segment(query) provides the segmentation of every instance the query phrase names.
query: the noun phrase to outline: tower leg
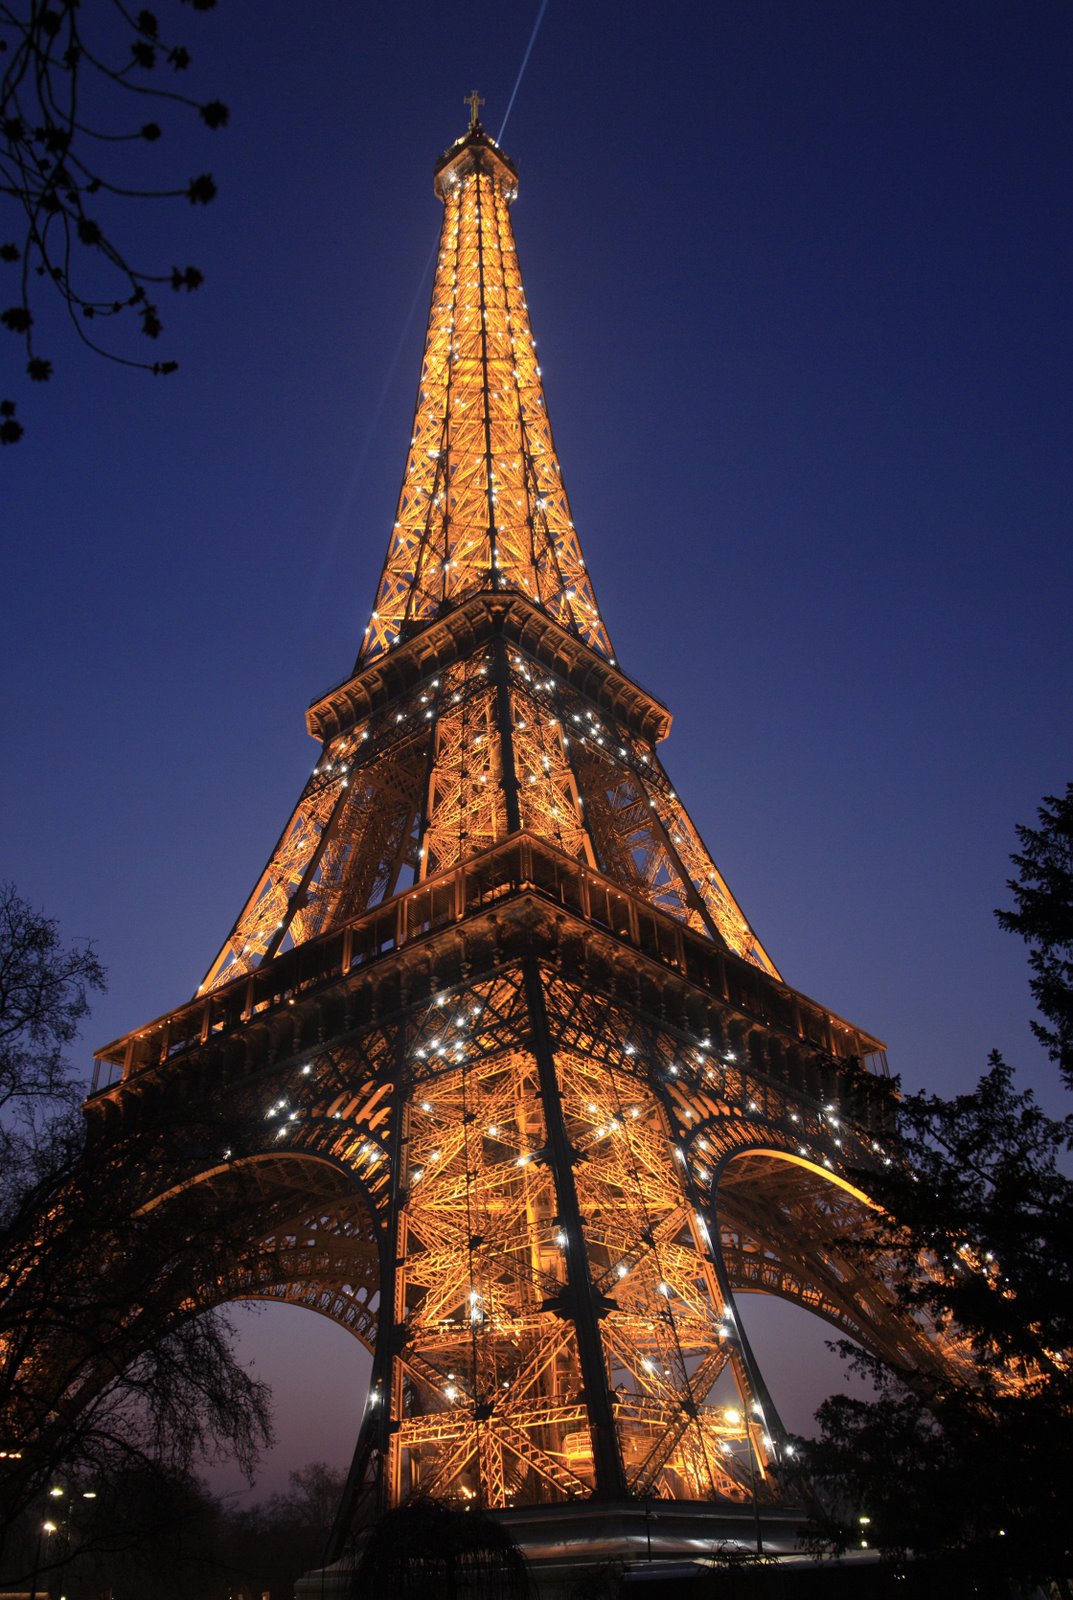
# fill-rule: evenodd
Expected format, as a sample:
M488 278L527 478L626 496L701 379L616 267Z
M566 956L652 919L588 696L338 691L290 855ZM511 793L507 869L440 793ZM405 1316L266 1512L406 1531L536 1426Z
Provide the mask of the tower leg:
M565 1251L568 1268L570 1313L576 1328L578 1351L591 1434L597 1494L603 1497L625 1496L626 1482L616 1432L596 1309L596 1299L590 1271L573 1170L576 1153L569 1142L564 1121L543 986L535 957L524 957L524 980L533 1033L533 1047L538 1069L549 1155L553 1168L560 1224L566 1239Z

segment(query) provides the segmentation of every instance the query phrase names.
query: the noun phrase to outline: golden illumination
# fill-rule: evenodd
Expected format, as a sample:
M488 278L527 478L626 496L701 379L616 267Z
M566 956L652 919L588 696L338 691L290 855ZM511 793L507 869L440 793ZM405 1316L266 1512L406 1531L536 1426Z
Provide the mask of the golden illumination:
M411 445L385 566L353 679L310 712L310 729L324 740L320 759L263 873L198 992L214 988L400 891L494 845L519 828L535 833L777 977L662 768L655 747L671 727L668 713L619 674L576 534L555 450L508 214L517 183L513 167L478 127L453 146L436 170L444 219ZM413 687L385 703L378 693L384 657L394 657ZM481 648L465 648L464 637L490 635ZM504 645L508 621L518 643Z
M431 1007L412 1044L413 1090L406 1115L407 1166L395 1301L408 1333L389 1386L394 1410L388 1461L388 1497L474 1495L489 1507L588 1497L597 1483L578 1332L569 1310L580 1272L589 1278L600 1305L603 1354L627 1493L693 1500L746 1498L746 1486L719 1448L730 1418L710 1398L722 1378L752 1395L736 1344L717 1332L727 1312L668 1137L665 1111L649 1083L651 1063L626 1054L622 1019L592 1007L571 1048L555 1054L562 1113L578 1161L574 1173L585 1236L575 1238L565 1220L542 1109L539 1064L523 1040L530 1024L522 981L513 976ZM552 986L547 996L552 1014L578 1001Z
M306 720L320 747L314 770L253 891L193 1001L101 1052L123 1075L89 1101L103 1128L135 1125L161 1077L176 1099L226 1108L236 1127L140 1206L147 1224L202 1185L208 1256L212 1217L241 1199L257 1218L249 1238L204 1273L205 1296L285 1299L328 1314L374 1350L373 1374L350 1485L369 1511L421 1494L502 1509L582 1499L776 1504L793 1454L746 1338L735 1296L772 1293L813 1311L842 1334L903 1364L938 1359L887 1283L866 1276L852 1250L868 1198L849 1176L880 1162L893 1117L891 1086L865 1068L882 1045L784 985L729 890L658 760L670 714L618 668L585 566L555 452L510 225L515 169L474 120L436 168L443 223L412 441L376 602L353 675L313 703Z
M580 550L554 445L509 216L517 175L490 140L472 132L439 166L436 184L444 214L412 439L387 558L358 664L399 643L409 629L467 595L482 590L517 590L606 658L613 654Z

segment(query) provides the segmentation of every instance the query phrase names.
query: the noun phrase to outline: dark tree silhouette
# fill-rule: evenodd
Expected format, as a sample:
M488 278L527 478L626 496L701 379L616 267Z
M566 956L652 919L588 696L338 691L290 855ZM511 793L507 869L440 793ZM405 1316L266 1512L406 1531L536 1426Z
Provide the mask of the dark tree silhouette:
M71 1600L94 1600L109 1592L121 1595L151 1594L161 1600L234 1600L234 1596L292 1596L297 1579L322 1565L325 1540L346 1474L317 1461L292 1471L289 1490L248 1506L215 1495L192 1473L128 1459L113 1476L102 1478L65 1476L26 1513L10 1532L5 1572L32 1575L37 1566L39 1594L63 1592ZM38 1541L46 1517L55 1530Z
M525 1600L531 1592L526 1561L506 1528L476 1508L464 1509L431 1499L420 1499L386 1512L374 1526L354 1575L354 1595L391 1595L400 1600L453 1600L469 1594L479 1594L493 1600Z
M1063 796L1046 796L1038 812L1039 829L1017 826L1021 852L1011 857L1019 876L1008 881L1016 902L1016 911L998 910L996 916L1002 928L1022 936L1029 948L1029 962L1033 975L1029 988L1046 1023L1032 1022L1032 1029L1058 1067L1068 1088L1073 1089L1073 783L1069 783Z
M818 1540L840 1549L863 1540L899 1557L957 1552L967 1561L1036 1580L1060 1578L1069 1559L1070 1535L1066 1507L1073 1492L1073 1379L1068 1362L1073 1340L1073 1185L1060 1167L1073 1135L1070 1121L1047 1118L1029 1093L1017 1091L1009 1068L996 1056L974 1092L948 1101L925 1095L908 1096L903 1107L902 1160L870 1186L884 1208L858 1249L881 1254L896 1267L902 1301L912 1313L928 1319L953 1340L956 1360L944 1378L897 1370L843 1342L838 1348L873 1382L876 1400L831 1396L818 1411L819 1439L801 1444L808 1470L830 1509L814 1525Z
M223 1217L199 1186L184 1186L190 1165L219 1155L221 1139L239 1139L238 1130L202 1121L173 1105L162 1109L156 1128L142 1124L134 1135L109 1138L106 1151L86 1142L80 1119L68 1117L55 1129L48 1168L24 1188L0 1229L0 1509L0 1520L17 1514L60 1473L110 1479L134 1461L182 1473L201 1459L229 1457L250 1471L259 1448L271 1438L268 1389L233 1358L230 1322L216 1305L223 1296L206 1245L215 1239L217 1262L227 1262L246 1240L243 1200ZM171 1198L158 1204L151 1197L170 1191Z
M193 1475L131 1458L112 1477L64 1476L6 1530L3 1571L30 1589L35 1583L40 1600L60 1591L71 1600L93 1600L110 1592L123 1595L150 1594L160 1600L228 1600L233 1588L226 1565L225 1508Z
M875 1401L833 1395L819 1409L820 1438L802 1442L803 1457L828 1509L813 1518L813 1541L836 1551L864 1541L896 1557L953 1555L973 1570L1068 1585L1073 1573L1073 1547L1067 1509L1073 1494L1073 1184L1066 1171L1073 1142L1073 1117L1050 1118L995 1053L975 1090L948 1100L921 1093L905 1096L899 1110L900 1161L877 1174L858 1175L882 1207L858 1248L894 1264L902 1301L911 1314L927 1319L951 1340L955 1357L943 1378L894 1369L844 1342L837 1347L874 1383ZM1003 926L1021 934L1030 945L1034 995L1051 1027L1035 1031L1066 1073L1073 1002L1069 956L1073 911L1073 872L1069 869L1073 787L1062 801L1048 797L1040 811L1041 830L1017 829L1024 852L1013 858L1021 877L1011 882L1019 912L998 914Z
M274 1596L293 1595L296 1580L307 1572L324 1567L327 1542L347 1474L316 1461L290 1472L288 1490L250 1507L237 1507L229 1512L221 1532L221 1558L231 1576L230 1591L240 1588L251 1597L268 1591Z
M157 296L161 287L190 292L202 283L202 273L192 265L162 268L131 259L104 219L112 201L185 198L192 205L208 204L217 192L210 174L200 174L166 188L144 188L127 178L117 146L157 142L164 132L156 118L174 109L192 114L211 130L226 124L228 109L218 100L200 102L174 86L191 64L190 49L166 35L156 11L128 9L122 0L102 0L88 8L76 0L0 0L0 194L10 200L10 222L0 222L0 286L0 323L23 344L26 377L35 384L49 380L53 360L35 341L35 294L47 284L61 295L77 336L98 354L161 376L177 369L174 359L140 359L101 341L100 323L125 316L137 320L142 335L155 343L163 329ZM15 443L23 434L13 398L0 400L0 443ZM179 0L196 11L212 10L216 0Z
M0 884L0 1219L21 1190L27 1165L34 1159L40 1139L41 1120L77 1103L78 1095L63 1048L75 1039L80 1021L88 1014L90 993L103 990L105 973L90 942L63 948L57 923L39 913L9 884Z
M212 1307L221 1294L202 1264L206 1223L202 1193L182 1188L189 1161L200 1163L236 1130L201 1121L180 1106L165 1107L135 1134L110 1139L105 1150L89 1143L63 1046L70 1043L104 974L91 946L64 948L56 926L7 887L0 895L0 1272L0 1531L10 1526L59 1474L110 1480L133 1465L182 1474L196 1459L224 1452L248 1467L270 1434L267 1389L234 1360L227 1320ZM240 1231L244 1220L240 1200L226 1218ZM177 1192L167 1203L152 1203L171 1186ZM9 1583L27 1576L3 1571ZM221 1236L222 1256L232 1241Z

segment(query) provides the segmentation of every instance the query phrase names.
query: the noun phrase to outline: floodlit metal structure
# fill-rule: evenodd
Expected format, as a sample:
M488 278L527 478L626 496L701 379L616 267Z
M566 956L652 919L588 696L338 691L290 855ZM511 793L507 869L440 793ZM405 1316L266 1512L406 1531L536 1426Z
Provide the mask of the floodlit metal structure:
M373 1351L373 1374L337 1542L367 1505L390 1506L418 1493L503 1511L534 1549L570 1516L600 1555L650 1542L657 1505L660 1548L685 1548L717 1515L772 1518L794 1498L792 1453L738 1313L742 1293L779 1294L868 1346L904 1360L929 1359L922 1334L899 1315L887 1283L865 1276L844 1249L866 1202L844 1171L884 1160L895 1105L879 1041L787 986L757 938L676 794L657 754L670 714L619 667L581 550L555 449L510 221L518 174L475 120L434 169L443 220L413 433L383 574L352 676L311 705L307 723L321 750L292 817L194 1000L100 1053L109 1074L88 1102L99 1138L159 1094L222 1099L245 1115L245 1140L187 1178L206 1187L204 1300L261 1296L306 1304L347 1326ZM213 1257L212 1206L239 1192L264 1195L263 1217L244 1250Z

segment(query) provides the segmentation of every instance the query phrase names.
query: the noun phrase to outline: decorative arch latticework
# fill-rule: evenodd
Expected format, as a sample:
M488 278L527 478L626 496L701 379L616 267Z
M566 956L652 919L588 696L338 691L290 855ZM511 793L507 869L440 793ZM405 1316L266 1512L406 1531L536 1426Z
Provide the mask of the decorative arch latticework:
M734 1300L737 1291L774 1293L796 1301L874 1349L926 1355L925 1336L903 1320L888 1285L851 1275L839 1247L866 1204L840 1173L846 1161L876 1161L878 1142L792 1089L738 1064L734 1050L683 1036L619 998L527 959L441 990L398 1022L391 1117L368 1158L384 1169L389 1268L381 1286L382 1328L360 1460L383 1504L425 1494L495 1508L573 1500L610 1489L625 1496L741 1503L755 1491L773 1504L783 1491L789 1450L775 1406L750 1351Z

